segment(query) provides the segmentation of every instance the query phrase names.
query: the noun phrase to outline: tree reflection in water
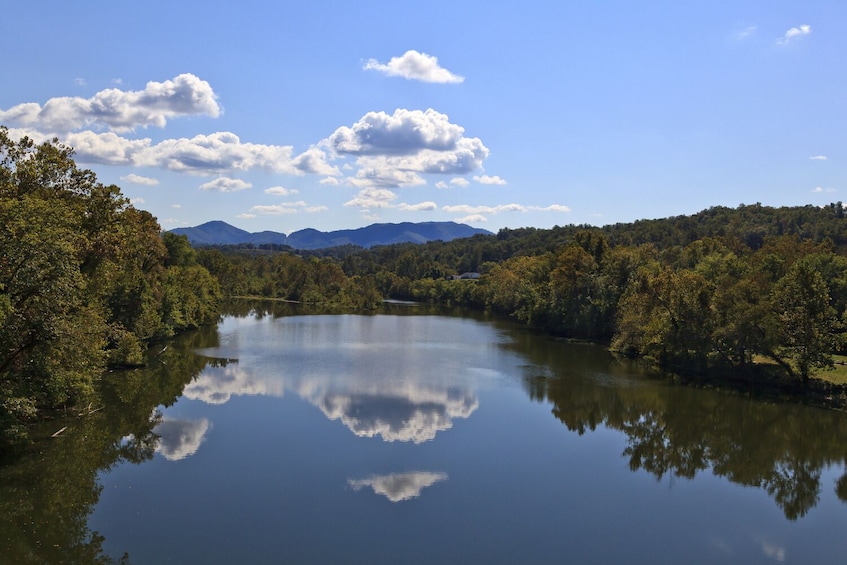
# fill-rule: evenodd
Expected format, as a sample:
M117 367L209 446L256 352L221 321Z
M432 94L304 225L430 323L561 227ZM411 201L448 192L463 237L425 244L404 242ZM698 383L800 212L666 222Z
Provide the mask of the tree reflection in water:
M147 369L112 373L104 378L101 384L99 405L93 405L78 416L64 416L44 425L38 434L41 438L27 451L0 459L0 561L11 563L123 563L129 560L127 554L117 560L103 553L104 538L87 527L88 518L98 501L102 488L97 475L125 462L138 464L151 459L161 443L155 427L163 423L159 406L171 406L180 396L184 387L209 364L222 364L228 361L193 355L192 350L219 345L216 328L207 328L172 341L161 355L150 356ZM52 433L66 425L66 430L53 439Z
M847 461L847 422L843 413L786 402L771 402L736 393L725 393L677 385L649 375L630 362L616 360L600 347L559 343L554 347L546 340L534 336L526 339L520 338L509 346L532 361L524 380L525 389L533 400L551 402L553 415L572 431L583 434L600 426L624 432L628 444L623 453L632 471L645 470L659 480L667 475L688 479L709 469L716 475L741 485L765 489L790 521L806 515L820 500L822 470L832 466L844 466ZM833 487L838 498L847 503L847 476L846 472ZM597 367L607 367L600 373Z

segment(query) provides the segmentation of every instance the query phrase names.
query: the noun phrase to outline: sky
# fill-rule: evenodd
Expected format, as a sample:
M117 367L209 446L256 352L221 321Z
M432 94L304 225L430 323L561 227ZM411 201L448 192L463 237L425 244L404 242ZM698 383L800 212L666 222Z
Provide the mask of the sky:
M534 2L417 1L293 2L242 0L238 2L85 1L74 2L8 2L0 19L0 52L5 54L0 83L0 121L15 139L25 134L38 142L55 137L74 148L78 164L95 172L102 183L118 185L136 207L152 212L165 230L219 219L250 232L348 229L384 222L455 221L490 230L576 224L602 225L695 213L708 207L759 203L770 206L823 205L843 199L847 184L847 7L845 0L745 0L700 2L617 0Z

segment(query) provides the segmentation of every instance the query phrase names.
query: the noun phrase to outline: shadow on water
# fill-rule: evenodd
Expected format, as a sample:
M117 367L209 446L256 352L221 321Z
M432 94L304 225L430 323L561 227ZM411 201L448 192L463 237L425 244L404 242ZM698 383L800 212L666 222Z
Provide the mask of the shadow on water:
M847 420L844 413L785 402L765 402L752 396L699 389L670 382L646 371L633 362L617 360L602 347L567 343L537 336L515 333L515 340L507 346L531 362L525 367L524 388L531 399L552 404L552 414L570 430L581 435L601 427L621 431L627 436L627 446L622 454L632 471L644 470L659 480L666 476L690 479L699 473L709 471L736 484L763 489L772 497L787 519L796 520L806 515L820 501L822 472L829 466L844 466L847 461ZM833 486L836 496L847 503L847 470Z
M195 349L217 346L218 337L216 328L208 328L173 339L162 352L163 345L151 348L146 369L110 372L100 383L99 399L79 415L61 417L45 424L31 435L37 438L29 449L0 460L0 562L9 563L120 563L129 561L127 555L117 559L103 554L104 538L87 527L88 517L97 503L102 488L97 475L125 462L138 464L151 459L159 447L160 439L154 429L162 420L159 407L172 405L180 396L184 387L207 366L228 362L192 354ZM63 427L63 432L55 437L50 436Z

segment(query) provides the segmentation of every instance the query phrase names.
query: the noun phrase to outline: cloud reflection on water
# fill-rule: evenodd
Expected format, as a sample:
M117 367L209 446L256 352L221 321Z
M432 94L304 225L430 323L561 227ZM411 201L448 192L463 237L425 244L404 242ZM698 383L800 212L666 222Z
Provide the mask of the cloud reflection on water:
M336 376L318 374L293 376L256 372L237 364L230 364L224 367L209 367L184 388L183 395L187 398L217 405L227 403L233 396L254 395L282 397L287 389L319 408L329 420L339 420L358 437L379 437L388 443L393 441L420 443L434 439L437 433L452 428L454 419L467 418L478 408L478 400L472 391L434 380L424 383L405 377L374 380L359 374Z
M377 494L384 496L392 502L397 502L414 499L419 497L423 489L448 479L447 473L419 471L416 472L394 473L386 475L375 475L366 479L348 480L348 484L356 491L366 487L370 488Z
M154 433L159 437L156 451L170 461L180 460L196 453L212 426L208 419L203 418L198 420L165 419L154 428Z

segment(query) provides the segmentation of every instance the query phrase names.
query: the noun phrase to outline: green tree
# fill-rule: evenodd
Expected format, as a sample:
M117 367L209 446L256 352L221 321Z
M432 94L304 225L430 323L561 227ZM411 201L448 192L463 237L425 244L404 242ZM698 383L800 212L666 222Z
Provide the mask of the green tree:
M781 358L789 361L805 382L814 370L834 367L832 355L840 346L839 322L835 310L831 305L827 285L820 273L807 262L799 261L775 284L771 298L772 308L777 321L774 352Z

